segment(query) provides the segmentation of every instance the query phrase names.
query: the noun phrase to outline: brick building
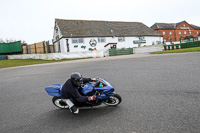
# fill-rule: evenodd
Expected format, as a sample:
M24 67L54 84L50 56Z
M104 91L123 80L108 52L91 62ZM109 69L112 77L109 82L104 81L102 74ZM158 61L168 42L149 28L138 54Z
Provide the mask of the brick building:
M200 36L200 27L198 26L194 26L196 25L189 24L185 21L181 21L183 22L175 23L156 23L150 27L152 28L152 29L158 33L162 34L163 36L163 41L167 44L176 43L174 44L180 43L180 38L183 37L191 36L195 37L195 40L198 40L198 36Z

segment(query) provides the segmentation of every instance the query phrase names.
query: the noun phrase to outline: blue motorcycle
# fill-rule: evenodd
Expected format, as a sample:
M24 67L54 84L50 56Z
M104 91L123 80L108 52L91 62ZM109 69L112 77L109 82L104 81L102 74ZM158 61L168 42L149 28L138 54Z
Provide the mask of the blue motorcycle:
M101 78L98 78L97 82L93 83L88 83L82 84L79 90L80 94L84 96L91 96L95 94L96 94L97 98L97 100L91 102L87 102L81 103L77 101L74 99L72 99L74 103L77 107L89 107L101 105L102 103L106 105L113 106L115 106L121 103L122 99L120 95L115 93L114 90L114 89L109 82ZM63 85L61 84L53 84L53 85L46 87L45 90L49 95L53 96L52 102L56 107L64 109L68 109L69 108L67 104L61 99L61 90Z

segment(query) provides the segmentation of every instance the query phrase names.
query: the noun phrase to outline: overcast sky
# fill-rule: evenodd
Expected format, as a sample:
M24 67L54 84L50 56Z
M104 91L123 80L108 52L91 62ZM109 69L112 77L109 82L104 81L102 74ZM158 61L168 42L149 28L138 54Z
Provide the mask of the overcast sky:
M0 39L7 39L24 40L29 44L38 42L46 40L51 40L53 37L53 29L55 21L55 18L64 19L87 20L97 20L116 21L141 22L150 27L156 22L171 23L177 23L186 20L188 23L200 26L200 0L0 0L0 15L1 19L0 24Z

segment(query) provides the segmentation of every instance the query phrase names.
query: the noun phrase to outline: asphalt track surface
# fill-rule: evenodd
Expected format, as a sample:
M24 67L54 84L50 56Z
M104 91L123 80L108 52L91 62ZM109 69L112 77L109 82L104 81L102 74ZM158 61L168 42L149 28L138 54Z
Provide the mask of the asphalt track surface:
M61 133L86 133L90 132L107 133L195 133L200 133L200 52L196 53L171 54L167 55L152 55L144 54L132 55L94 59L88 59L66 62L10 68L0 69L0 133L52 133L56 132ZM118 107L111 107L104 105L92 108L88 108L80 109L80 113L76 115L71 114L68 110L57 109L52 103L52 97L48 95L43 89L47 86L56 83L64 83L73 71L81 72L85 77L101 77L109 81L116 90L116 92L122 96L123 101Z

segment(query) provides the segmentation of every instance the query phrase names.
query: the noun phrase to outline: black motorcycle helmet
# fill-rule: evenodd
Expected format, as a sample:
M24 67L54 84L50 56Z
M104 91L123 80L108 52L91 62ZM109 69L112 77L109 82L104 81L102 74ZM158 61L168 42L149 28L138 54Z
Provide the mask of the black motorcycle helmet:
M71 80L73 84L77 86L81 86L82 82L82 75L80 73L76 72L75 72L71 74Z

